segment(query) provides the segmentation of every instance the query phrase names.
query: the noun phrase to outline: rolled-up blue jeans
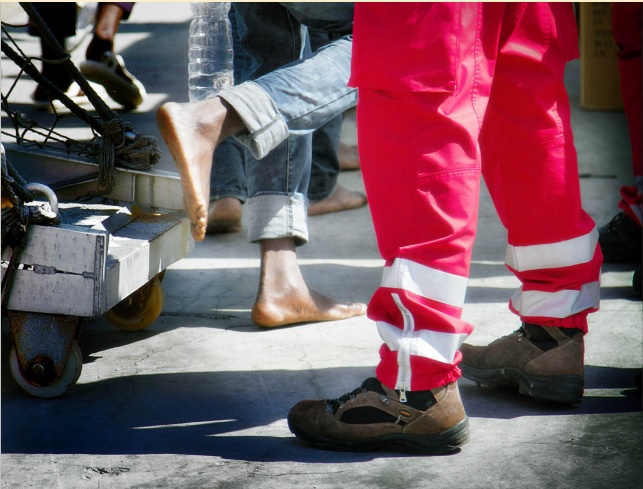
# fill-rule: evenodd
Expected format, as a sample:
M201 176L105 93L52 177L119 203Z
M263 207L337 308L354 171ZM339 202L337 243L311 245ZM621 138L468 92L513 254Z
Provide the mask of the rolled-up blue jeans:
M344 114L335 117L317 129L312 134L312 155L310 179L307 196L311 203L318 202L330 196L337 187L341 166L339 156L339 150ZM335 32L308 27L308 38L310 48L313 52L335 40Z
M314 131L312 137L312 161L307 196L311 202L317 202L329 197L336 188L340 171L339 148L343 119L343 114L334 118ZM211 187L210 198L211 202L224 198L235 198L243 203L248 199L248 190L246 172L246 148L232 137L228 137L218 145L215 151L211 176ZM229 14L234 57L234 79L237 84L244 78L254 62L240 42L238 24L234 3L232 3ZM322 29L306 26L308 42L304 48L304 55L309 56L318 49L341 37L343 33L332 29Z
M298 3L277 4L240 2L235 4L241 43L253 60L244 76L248 80L230 89L220 92L219 96L230 104L243 120L249 134L234 136L250 150L254 158L247 158L248 193L247 210L249 240L254 241L284 237L293 237L298 245L308 241L306 193L310 174L312 132L357 103L355 90L347 87L350 70L351 36L345 36L321 49L309 57L301 58L302 47L301 20L314 23L315 27L341 30L352 23L352 10L341 4L341 8L335 8L336 4L310 3L297 10ZM302 14L302 10L307 11L309 18Z

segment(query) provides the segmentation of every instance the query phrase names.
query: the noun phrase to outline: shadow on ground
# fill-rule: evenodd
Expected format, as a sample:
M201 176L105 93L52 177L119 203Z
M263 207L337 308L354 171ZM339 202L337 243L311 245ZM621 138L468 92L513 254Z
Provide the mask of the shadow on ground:
M289 408L303 398L335 397L353 388L373 372L370 368L338 368L306 371L204 372L123 376L76 385L61 399L43 400L26 396L4 376L2 393L2 449L4 453L49 454L150 454L215 455L228 459L255 461L289 461L327 463L343 463L372 460L373 454L338 454L305 449L289 433L284 420ZM606 387L623 391L613 397L587 398L577 406L570 407L539 403L507 392L478 387L463 378L460 382L463 399L469 417L506 419L533 416L542 422L542 417L635 412L641 410L641 398L631 394L636 370L588 366L587 371L587 388Z

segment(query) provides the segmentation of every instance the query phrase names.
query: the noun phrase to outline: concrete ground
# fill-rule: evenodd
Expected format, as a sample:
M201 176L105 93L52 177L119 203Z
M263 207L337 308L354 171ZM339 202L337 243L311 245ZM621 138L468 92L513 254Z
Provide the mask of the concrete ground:
M336 397L351 390L374 371L380 341L373 323L364 317L264 331L251 323L250 312L258 285L258 249L239 234L208 237L191 254L168 268L163 283L165 299L162 315L153 325L140 332L121 332L100 318L87 321L80 340L84 365L79 382L58 400L30 398L17 387L6 365L11 339L4 318L2 331L1 478L3 488L303 488L516 488L602 488L637 489L643 486L643 421L640 395L634 391L634 377L643 364L641 306L631 291L631 266L605 264L602 277L603 299L600 311L590 316L590 332L586 337L586 392L581 404L571 407L553 406L459 380L461 392L471 424L471 441L455 454L431 458L390 452L342 453L315 450L299 443L288 430L285 418L290 406L304 398ZM118 37L117 48L150 93L147 102L135 112L119 112L140 133L159 136L154 123L154 110L165 100L186 100L187 31L190 15L188 3L139 3ZM311 287L343 300L368 301L379 282L382 262L378 254L368 207L310 219L311 243L300 249L300 265ZM584 206L600 225L617 213L618 188L631 181L627 126L622 112L586 112L579 110L579 63L570 63L568 81L580 165ZM518 328L517 318L508 311L506 303L517 283L504 266L504 234L486 192L482 193L478 236L464 316L477 327L469 342L483 345ZM360 172L344 172L340 181L349 188L363 188ZM169 154L164 146L160 169L173 169ZM346 125L345 140L355 139L350 117ZM10 4L2 4L3 21L13 11ZM33 83L22 90L29 95Z

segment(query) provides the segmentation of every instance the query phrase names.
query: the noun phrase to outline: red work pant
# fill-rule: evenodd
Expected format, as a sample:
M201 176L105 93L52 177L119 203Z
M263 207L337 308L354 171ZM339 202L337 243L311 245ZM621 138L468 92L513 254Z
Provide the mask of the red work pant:
M369 304L368 316L376 322L383 341L376 376L389 387L412 390L430 389L459 378L459 347L474 328L461 318L477 221L480 177L482 173L508 237L506 264L522 283L508 305L524 322L587 330L587 314L599 307L599 276L602 260L594 221L582 210L577 163L570 123L570 109L562 75L566 62L577 54L575 21L570 4L393 4L356 4L354 31L353 73L351 83L359 88L357 118L360 159L379 246L386 263L382 281Z
M640 2L628 3L614 2L612 12L613 29L615 42L618 48L618 61L621 91L625 112L628 122L632 152L633 175L639 179L638 185L622 186L621 191L622 199L618 206L632 219L642 225L643 223L641 186L643 185L642 177L643 115L643 105L642 101L643 81L642 47L643 41L643 6Z

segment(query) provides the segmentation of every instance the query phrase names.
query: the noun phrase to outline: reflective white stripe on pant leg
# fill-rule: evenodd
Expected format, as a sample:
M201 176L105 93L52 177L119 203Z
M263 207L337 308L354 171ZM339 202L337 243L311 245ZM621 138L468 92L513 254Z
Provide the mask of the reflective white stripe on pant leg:
M555 292L533 291L523 291L522 288L518 289L511 298L511 305L521 316L532 317L540 317L563 318L571 316L585 310L599 307L600 297L600 282L593 282L583 285L580 291L572 290L563 290Z
M462 308L464 304L467 285L467 278L434 269L406 259L399 258L394 260L391 266L385 267L383 271L382 283L383 287L402 289L432 300Z
M594 256L598 240L598 231L595 226L590 233L573 239L554 243L528 246L517 246L507 245L506 252L506 265L519 272L533 270L556 268L571 266L589 262Z
M453 364L455 356L460 346L467 338L468 334L457 334L433 331L429 330L417 330L407 334L400 329L386 322L378 321L377 324L379 334L390 350L399 352L403 341L410 341L410 354L434 360L448 364Z

